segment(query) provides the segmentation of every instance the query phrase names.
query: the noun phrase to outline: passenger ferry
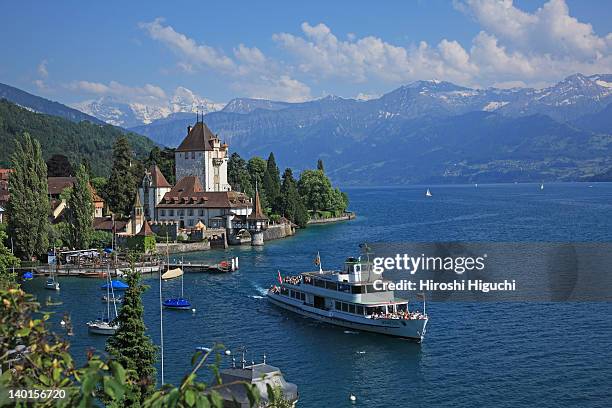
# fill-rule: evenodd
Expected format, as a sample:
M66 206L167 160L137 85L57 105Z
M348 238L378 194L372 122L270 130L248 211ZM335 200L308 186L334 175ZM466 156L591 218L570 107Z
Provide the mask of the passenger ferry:
M343 271L325 271L305 272L296 276L282 277L279 271L279 285L274 285L268 290L267 297L272 304L314 319L351 329L378 333L420 341L424 339L428 318L425 312L425 300L423 299L423 312L409 309L409 300L397 298L392 290L376 290L373 283L382 277L373 272L369 261L351 257L346 260Z

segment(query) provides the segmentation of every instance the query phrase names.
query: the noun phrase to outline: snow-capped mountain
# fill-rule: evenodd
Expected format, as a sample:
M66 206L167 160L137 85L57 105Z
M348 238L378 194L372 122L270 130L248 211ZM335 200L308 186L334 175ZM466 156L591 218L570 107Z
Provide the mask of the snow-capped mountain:
M113 97L105 96L95 100L90 100L79 103L73 105L73 107L81 111L113 125L128 128L149 124L156 120L162 119L176 113L194 113L198 111L206 113L214 112L222 109L225 104L218 104L197 95L189 89L182 87L178 87L171 98L166 101L155 101L151 103L137 102L127 103Z

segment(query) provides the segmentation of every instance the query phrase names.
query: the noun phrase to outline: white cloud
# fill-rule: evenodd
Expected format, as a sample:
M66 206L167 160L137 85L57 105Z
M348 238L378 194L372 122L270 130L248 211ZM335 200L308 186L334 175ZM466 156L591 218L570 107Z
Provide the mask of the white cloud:
M177 66L184 72L193 73L201 69L208 69L228 78L232 88L244 92L250 97L274 99L288 101L298 101L310 97L310 87L290 76L288 70L279 63L266 57L262 51L256 47L251 47L241 44L234 48L232 57L221 50L197 41L177 31L170 25L164 25L163 18L157 18L151 22L139 24L139 27L146 31L151 38L164 44L176 54L180 59Z
M512 0L465 0L465 5L462 9L470 12L478 22L486 31L504 41L508 47L526 53L550 54L554 56L596 60L612 51L612 33L603 38L596 35L591 25L579 21L570 15L568 7L564 0L550 0L532 14L523 11L515 7Z
M48 61L45 59L43 59L39 64L37 68L37 71L41 78L47 78L49 74L48 73L47 64L48 66Z
M473 40L467 49L455 40L443 39L435 46L422 41L412 47L392 44L374 36L358 38L354 35L348 35L346 40L340 40L326 24L311 25L307 22L302 23L300 35L285 33L274 34L273 38L281 47L292 55L298 71L313 78L338 78L345 81L356 82L382 81L395 84L421 79L439 78L467 85L488 86L498 83L521 81L532 86L554 82L565 76L578 72L586 74L612 71L612 34L598 36L590 25L570 16L568 7L564 0L550 0L532 14L516 8L511 0L466 0L454 2L456 8L473 16L483 29Z
M151 38L161 42L180 56L187 58L189 62L203 65L216 70L225 71L231 71L235 69L235 65L233 61L222 52L204 44L197 44L196 41L174 30L171 26L162 24L164 20L160 17L151 22L145 23L139 23L139 27L147 32Z
M75 81L69 84L68 88L72 90L100 96L111 96L120 101L127 102L153 103L168 99L164 89L151 84L146 84L141 87L133 87L125 85L115 81L111 81L107 84L98 82L83 81Z

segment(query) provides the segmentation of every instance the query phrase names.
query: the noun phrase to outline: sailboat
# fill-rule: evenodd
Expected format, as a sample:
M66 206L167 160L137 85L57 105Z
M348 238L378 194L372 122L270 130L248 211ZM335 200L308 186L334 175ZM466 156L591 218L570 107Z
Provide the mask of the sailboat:
M45 288L51 290L60 290L60 285L58 281L56 279L51 265L55 263L55 251L53 255L54 257L52 261L50 259L49 267L49 271L50 275L45 284Z
M187 310L191 309L191 304L188 300L184 298L184 272L182 268L178 268L170 269L169 264L169 254L167 254L168 258L168 269L160 278L165 281L181 277L181 296L177 298L170 298L163 301L163 306L169 309L182 310Z
M181 296L177 298L171 298L167 299L163 302L163 306L170 309L183 310L187 310L191 309L191 304L188 300L184 298L184 288L183 277L184 273L181 268L176 268L174 269L170 269L162 275L162 280L167 280L174 279L180 276L181 280Z
M430 188L428 188L425 195L427 196L425 197L432 197L432 195L429 189Z
M107 283L106 285L107 293L106 297L107 301L107 314L106 318L101 318L88 322L87 324L89 332L93 334L108 335L114 335L119 326L115 321L118 314L117 311L116 302L114 294L114 288L110 281L110 265L107 265ZM111 311L110 307L111 299L113 303L115 319L111 319Z
M540 188L540 190L543 190L544 189L544 185L545 184L541 183Z

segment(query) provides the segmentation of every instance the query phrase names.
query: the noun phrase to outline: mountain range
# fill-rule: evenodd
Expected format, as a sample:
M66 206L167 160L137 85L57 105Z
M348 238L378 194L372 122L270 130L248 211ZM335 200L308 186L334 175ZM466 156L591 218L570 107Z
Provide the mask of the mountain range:
M394 184L424 182L443 182L575 180L601 173L612 167L612 128L610 119L612 110L612 75L606 74L587 76L575 74L548 88L472 89L441 81L417 81L394 90L378 98L365 101L331 96L303 103L290 103L240 98L230 101L222 110L205 115L204 119L210 128L229 143L231 149L246 156L257 155L266 156L272 150L280 163L301 169L313 166L318 158L324 159L328 173L337 181L347 184ZM158 121L131 129L167 146L177 146L185 136L187 126L193 124L193 116L183 119Z
M319 157L324 160L326 171L334 181L346 184L378 184L577 180L607 173L612 167L612 74L587 75L575 74L547 88L475 89L435 80L413 82L374 99L362 100L332 96L301 103L291 103L258 99L240 98L232 100L222 108L184 88L178 90L166 105L153 107L121 104L103 99L87 105L86 111L114 124L140 123L129 130L149 137L158 144L174 147L180 143L195 120L193 112L208 106L204 120L211 129L230 144L230 150L248 158L254 155L266 156L273 151L280 166L290 166L297 170L313 167Z
M206 113L217 111L223 108L224 104L218 104L197 95L189 89L182 87L178 87L171 98L166 101L156 100L152 103L136 102L128 103L122 102L116 98L108 96L104 96L95 100L90 100L74 104L74 108L93 116L109 124L125 128L129 128L145 124L149 124L156 120L165 119L180 119L185 116L180 114L201 112Z

